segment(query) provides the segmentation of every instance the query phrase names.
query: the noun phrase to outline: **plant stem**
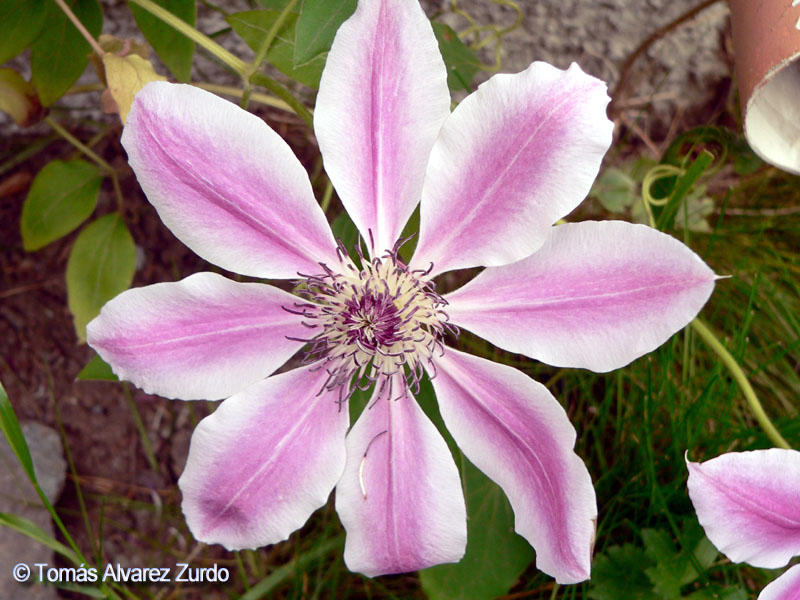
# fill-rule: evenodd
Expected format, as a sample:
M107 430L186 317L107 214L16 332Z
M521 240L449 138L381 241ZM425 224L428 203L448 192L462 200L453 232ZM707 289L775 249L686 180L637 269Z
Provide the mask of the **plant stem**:
M252 63L250 64L251 74L258 71L266 56L278 32L295 5L297 0L290 0L281 12L264 39Z
M59 135L92 160L111 178L114 191L118 207L121 212L123 208L124 200L122 192L116 172L111 165L79 140L71 134L56 121L47 115L44 119Z
M283 101L310 126L313 126L313 119L310 111L283 86L279 83L263 74L250 72L251 66L246 63L210 38L151 0L128 0L132 3L147 11L195 42L232 69L244 80L247 88L252 83L266 88ZM243 94L247 93L246 89Z
M128 0L132 3L137 5L184 35L205 49L244 78L246 74L247 64L210 38L151 0Z
M110 174L115 171L108 162L103 159L79 140L72 135L50 116L46 116L44 120L62 137L80 151L93 161L105 171Z
M741 389L749 405L751 412L767 436L778 448L792 449L787 441L782 437L765 412L755 392L742 369L734 358L714 333L697 317L690 324L698 334L719 357Z
M55 524L62 534L65 540L76 555L80 562L75 564L89 564L69 532L58 514L41 487L34 472L29 474L29 478L47 511L51 516ZM88 524L88 515L85 511L80 486L71 456L60 414L59 407L55 394L55 387L51 371L47 367L46 372L49 392L55 410L61 438L70 466L70 470L75 482L77 493L81 501L83 515L87 522L87 530L91 539L93 539L91 528ZM105 593L107 598L119 600L119 596L104 582L99 582L100 588ZM0 384L0 391L5 397L5 392Z
M330 180L328 180L323 195L320 205L323 212L326 213L329 207L333 191L333 186Z
M313 127L313 117L311 112L283 86L278 82L262 73L256 72L250 78L250 82L264 87L289 105L292 109L309 127ZM140 0L131 0L135 2Z
M95 544L95 538L93 530L86 506L83 494L66 434L61 416L59 403L56 401L55 392L51 389L51 395L62 445L67 461L69 472L73 480L75 490L81 514L92 551L96 557L100 555Z
M55 0L56 3L78 30L99 57L102 57L105 53L98 43L88 31L66 3L62 0Z
M247 70L244 77L245 81L245 87L242 95L241 108L246 109L251 96L251 81L253 74L259 70L278 32L289 14L296 4L296 0L290 0L281 12L262 42L253 61L247 66Z
M553 586L550 598L550 600L555 600L556 597L560 587L558 583L554 583Z
M130 410L142 444L143 450L149 465L156 474L161 472L149 437L136 404L132 397L128 384L123 382L122 387L123 393Z
M86 93L97 91L103 91L107 87L100 82L96 82L91 84L85 84L75 85L65 92L64 96Z
M252 88L249 82L245 84L245 85L240 95L241 95L240 108L247 110L249 102L251 98L252 92Z
M234 554L236 563L240 578L245 588L245 592L249 591L250 587L247 573L245 569L244 564L241 557L241 552L237 551Z
M0 176L24 162L41 151L51 143L59 138L57 134L52 134L49 136L41 138L29 144L22 150L4 162L0 164Z
M112 171L110 175L116 199L118 210L123 215L124 203L124 198L120 184L118 178L117 173Z
M308 551L295 557L291 562L275 569L266 577L251 587L249 591L240 597L240 600L254 600L268 596L272 590L294 575L296 571L304 569L311 563L321 558L340 547L344 541L345 536L341 535L317 544Z
M225 17L227 17L229 13L227 12L223 9L213 4L207 0L200 0L203 5L212 10L221 14Z

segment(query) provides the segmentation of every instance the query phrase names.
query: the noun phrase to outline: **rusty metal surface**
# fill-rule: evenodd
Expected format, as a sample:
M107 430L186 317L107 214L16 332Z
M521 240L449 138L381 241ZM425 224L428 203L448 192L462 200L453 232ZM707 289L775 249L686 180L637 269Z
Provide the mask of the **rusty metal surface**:
M800 3L796 0L730 0L734 49L736 54L736 69L743 109L757 86L764 84L767 77L777 67L800 52Z
M770 163L789 172L800 174L800 0L731 0L731 19L737 76L744 122L745 134L753 150Z

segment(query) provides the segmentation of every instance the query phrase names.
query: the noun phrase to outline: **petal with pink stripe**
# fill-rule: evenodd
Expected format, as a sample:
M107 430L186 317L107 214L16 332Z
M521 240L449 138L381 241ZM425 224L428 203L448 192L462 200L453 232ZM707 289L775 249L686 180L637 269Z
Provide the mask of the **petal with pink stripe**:
M391 390L379 387L347 437L347 465L336 489L336 508L347 533L344 558L349 569L370 576L413 571L441 563L456 562L463 556L467 541L465 504L458 471L444 440L407 390L402 377L394 377Z
M789 569L773 581L763 589L757 600L800 600L800 563Z
M699 520L711 542L733 562L746 562L761 568L776 568L785 566L792 557L800 554L800 451L773 448L772 449L724 454L703 463L686 462L689 470L688 490Z
M178 482L183 495L182 507L189 527L196 539L208 543L218 543L230 550L258 547L282 541L304 524L313 511L325 504L344 467L345 461L345 436L349 422L347 405L339 403L339 390L320 392L328 374L316 364L270 377L225 400L214 413L202 420L193 433L185 470Z
M582 72L575 63L565 72L543 62L535 62L525 72L495 75L459 104L445 123L431 153L422 194L420 236L412 266L425 269L432 261L434 274L453 269L478 266L499 266L525 258L542 245L552 224L575 208L586 196L597 174L601 160L611 142L613 125L606 116L605 109L609 99L603 82Z
M361 0L353 16L340 27L330 50L320 84L314 118L314 127L327 172L343 203L365 240L369 240L371 231L377 254L391 248L420 199L422 184L429 153L444 120L449 113L450 97L446 81L446 70L429 21L416 1Z
M467 458L504 490L514 511L516 532L526 538L536 550L537 568L554 577L558 583L576 583L589 578L597 512L595 495L590 476L583 462L573 450L577 436L563 408L545 387L513 368L447 348L443 357L434 359L437 373L432 380L442 416L449 431Z
M674 238L648 227L619 221L588 221L553 227L544 246L531 257L510 265L486 269L463 287L446 296L450 320L506 350L523 354L555 366L585 368L600 372L619 368L659 346L696 316L712 292L716 276L694 252Z
M269 375L286 362L304 344L286 337L308 337L308 329L302 325L299 316L286 311L282 307L292 307L297 298L275 287L257 283L236 283L212 272L193 274L178 282L161 283L125 291L106 304L99 315L87 326L87 340L119 378L130 381L147 392L187 400L224 398Z
M229 102L193 86L154 82L148 84L137 94L123 132L122 142L141 187L165 224L178 238L201 257L225 269L250 276L269 278L293 278L298 272L319 273L319 261L337 265L334 239L323 213L315 201L307 174L284 140L261 119Z

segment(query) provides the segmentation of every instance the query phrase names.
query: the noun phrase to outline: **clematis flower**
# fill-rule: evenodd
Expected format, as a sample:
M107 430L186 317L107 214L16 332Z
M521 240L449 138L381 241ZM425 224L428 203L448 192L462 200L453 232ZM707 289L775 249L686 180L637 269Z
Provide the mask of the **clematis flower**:
M237 283L211 272L127 291L108 303L88 328L88 341L119 375L151 393L182 399L226 399L195 429L180 486L187 523L197 539L236 550L283 541L336 491L336 509L347 532L344 556L349 569L372 576L414 570L462 558L466 542L466 512L458 471L441 435L413 398L421 376L430 375L444 422L465 456L505 490L515 513L515 529L535 547L538 567L564 584L588 579L597 509L589 472L573 450L576 434L564 410L545 387L512 368L445 346L446 331L461 326L502 348L556 365L603 370L617 369L658 346L693 318L712 292L715 275L692 251L673 238L646 227L620 222L589 222L552 226L585 198L611 140L605 84L573 66L564 71L539 62L517 75L495 75L451 112L446 72L430 23L415 1L363 0L335 37L320 84L313 124L327 173L369 249L359 267L339 248L315 199L307 175L285 142L258 117L197 88L159 82L147 84L135 99L121 139L143 190L171 232L203 258L230 271L257 278L296 279L299 297L262 283ZM417 250L407 266L397 255L397 239L418 202L422 202ZM442 296L432 279L445 271L478 266L487 268L460 289ZM347 401L353 386L373 384L372 399L349 432ZM305 365L271 375L305 346Z
M746 562L756 567L773 569L786 566L792 557L800 555L800 451L773 448L764 450L727 453L702 463L686 461L689 471L688 490L699 520L711 542L733 562ZM797 600L800 596L800 563L789 569L769 584L758 596L758 600Z

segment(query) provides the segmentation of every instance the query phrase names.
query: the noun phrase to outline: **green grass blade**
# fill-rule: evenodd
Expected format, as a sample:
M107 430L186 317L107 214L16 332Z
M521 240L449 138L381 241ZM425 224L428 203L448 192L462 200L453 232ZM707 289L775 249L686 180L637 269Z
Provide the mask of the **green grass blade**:
M63 556L76 565L78 565L82 562L76 553L71 549L54 538L30 520L12 514L4 513L0 513L0 524L4 525L19 532L49 548Z
M677 213L682 201L702 174L710 167L714 160L714 156L709 152L704 150L677 181L668 201L660 215L657 222L657 228L662 231L672 227Z
M297 571L305 569L313 562L335 550L339 550L344 542L344 536L340 535L317 545L313 548L297 557L289 563L276 569L266 577L251 587L249 591L242 595L240 600L256 600L267 597L274 589L293 576Z
M36 480L33 464L28 446L20 427L15 413L11 405L7 393L0 382L0 428L27 475L32 481Z
M73 555L77 558L76 564L86 562L80 551L49 500L41 488L36 477L29 449L12 406L4 389L0 383L0 428L8 441L45 507L71 547Z
M105 599L109 597L105 592L99 589L91 587L68 583L56 583L54 587L80 594L87 597L94 598Z

